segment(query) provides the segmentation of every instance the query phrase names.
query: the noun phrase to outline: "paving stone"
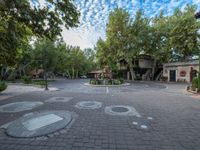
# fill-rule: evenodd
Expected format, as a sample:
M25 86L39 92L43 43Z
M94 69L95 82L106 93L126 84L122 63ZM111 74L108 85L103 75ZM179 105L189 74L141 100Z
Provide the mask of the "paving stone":
M44 101L52 97L73 97L73 99L67 102L51 103L44 103L41 107L37 107L33 110L37 112L50 111L67 111L74 112L79 115L71 126L60 130L54 134L49 134L50 137L46 136L29 138L14 138L7 135L4 129L0 129L0 150L73 150L92 150L96 149L105 150L170 150L200 150L200 124L199 119L200 101L197 101L185 94L181 93L180 87L184 89L184 85L176 84L167 84L168 88L166 89L161 86L157 86L158 83L145 82L139 83L134 81L129 87L111 88L109 86L109 94L105 92L105 88L84 89L85 87L82 82L67 80L66 82L62 81L63 90L52 92L43 92L27 93L8 99L5 101L0 101L0 105L17 102L21 100L28 100L46 102ZM104 110L105 106L109 106L113 105L133 106L142 117L131 116L121 117L105 114ZM28 109L26 112L10 113L0 113L0 125L2 125L17 119L24 115L27 117L31 115L33 111ZM84 110L86 109L78 109L73 106L82 101L97 101L103 103L102 109ZM146 130L140 128L140 125L147 125L148 129ZM132 122L137 122L139 125L133 125ZM145 88L144 84L148 84L148 88ZM117 112L124 112L121 108ZM152 120L147 118L153 116Z

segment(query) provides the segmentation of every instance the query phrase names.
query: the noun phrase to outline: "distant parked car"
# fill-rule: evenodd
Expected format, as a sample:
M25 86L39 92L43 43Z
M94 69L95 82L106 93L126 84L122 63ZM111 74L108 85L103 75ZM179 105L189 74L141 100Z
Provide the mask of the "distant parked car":
M84 75L83 75L81 76L80 77L80 78L85 79L88 77Z

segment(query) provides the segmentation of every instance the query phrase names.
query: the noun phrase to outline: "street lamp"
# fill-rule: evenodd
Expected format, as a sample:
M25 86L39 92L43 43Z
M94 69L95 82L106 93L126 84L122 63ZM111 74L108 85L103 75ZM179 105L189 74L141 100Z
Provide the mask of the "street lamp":
M44 74L45 86L45 90L48 90L48 86L47 75L47 62L48 64L47 59L47 49L48 45L46 45L43 50L44 50L43 60L44 58L43 62L44 60L43 64Z
M199 53L199 66L198 79L198 91L200 91L200 51ZM200 19L200 12L199 12L195 14L195 18L198 19Z

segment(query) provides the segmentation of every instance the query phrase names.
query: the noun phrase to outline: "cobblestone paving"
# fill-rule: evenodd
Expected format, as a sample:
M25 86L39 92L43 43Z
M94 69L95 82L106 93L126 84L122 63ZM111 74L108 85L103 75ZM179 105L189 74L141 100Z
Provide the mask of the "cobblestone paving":
M6 100L0 101L0 105L20 101L39 101L44 102L44 105L27 111L15 113L0 113L0 125L2 125L18 118L25 114L32 112L46 110L65 110L76 113L78 116L72 125L66 129L60 131L50 135L36 138L13 138L5 134L5 130L0 128L0 150L200 150L200 101L192 98L188 95L180 92L184 86L178 86L171 84L166 88L159 84L145 83L138 83L135 86L133 82L131 86L119 89L120 88L109 88L109 93L100 89L100 92L95 87L95 90L89 89L89 92L84 91L79 91L80 86L78 86L77 91L67 90L69 88L62 87L62 90L50 92L35 92L19 95ZM105 107L112 105L127 105L135 108L139 112L141 116L140 118L133 116L115 116L109 115L104 112ZM81 101L98 101L103 103L102 107L98 109L78 109L74 106ZM53 97L73 97L73 99L65 103L45 103L46 100ZM140 125L145 125L148 129L142 129ZM133 121L138 124L134 126ZM149 85L148 88L143 85ZM73 90L76 89L74 84Z

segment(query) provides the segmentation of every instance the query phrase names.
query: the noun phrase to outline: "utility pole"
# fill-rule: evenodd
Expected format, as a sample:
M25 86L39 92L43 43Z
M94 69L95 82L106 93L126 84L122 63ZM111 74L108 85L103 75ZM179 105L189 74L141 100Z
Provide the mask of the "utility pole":
M198 93L200 90L200 51L199 53L199 65L198 78ZM200 19L200 12L199 12L195 14L195 18L198 19Z

